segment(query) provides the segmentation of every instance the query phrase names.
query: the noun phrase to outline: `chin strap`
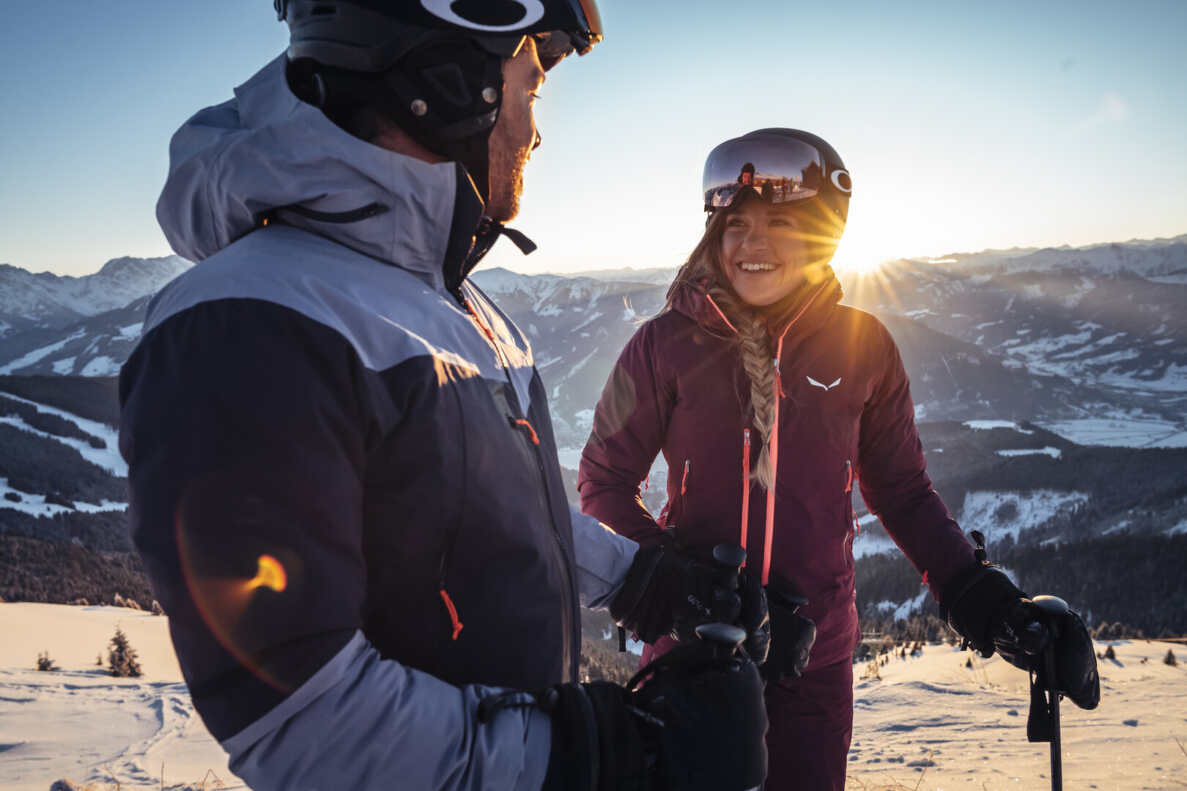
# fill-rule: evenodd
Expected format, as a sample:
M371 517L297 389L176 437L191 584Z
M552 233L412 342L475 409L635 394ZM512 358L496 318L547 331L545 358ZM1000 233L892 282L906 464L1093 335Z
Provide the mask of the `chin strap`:
M524 255L528 255L536 250L538 246L528 237L522 232L504 225L495 221L491 220L490 223L493 227L493 232L496 237L500 234L507 237Z

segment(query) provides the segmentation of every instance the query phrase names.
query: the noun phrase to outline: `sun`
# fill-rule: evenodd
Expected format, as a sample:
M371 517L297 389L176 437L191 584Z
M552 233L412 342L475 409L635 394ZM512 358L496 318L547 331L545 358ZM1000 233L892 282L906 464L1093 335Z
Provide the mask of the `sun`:
M859 234L846 233L842 238L833 259L833 267L839 273L850 273L860 275L870 275L876 272L889 259L873 244Z

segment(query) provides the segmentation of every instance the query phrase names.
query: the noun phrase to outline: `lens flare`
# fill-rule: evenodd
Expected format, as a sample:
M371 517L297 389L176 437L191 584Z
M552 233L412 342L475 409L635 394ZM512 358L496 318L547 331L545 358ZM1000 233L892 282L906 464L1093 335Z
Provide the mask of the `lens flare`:
M267 554L259 556L257 563L257 574L248 584L249 590L254 590L260 587L266 587L277 592L283 592L287 584L287 577L283 565L275 558Z

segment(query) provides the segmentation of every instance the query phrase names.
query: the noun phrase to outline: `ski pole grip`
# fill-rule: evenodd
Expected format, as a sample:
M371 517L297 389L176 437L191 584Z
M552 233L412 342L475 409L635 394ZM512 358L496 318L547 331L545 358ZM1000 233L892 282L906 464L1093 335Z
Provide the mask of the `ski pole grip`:
M713 563L716 569L714 599L711 610L714 619L721 622L732 623L739 617L740 600L737 595L740 570L746 558L746 551L740 545L726 544L718 544L712 550Z
M698 638L712 647L714 655L720 658L727 658L735 654L742 643L746 638L746 632L739 627L722 623L709 623L698 626L695 631Z
M737 588L737 576L746 559L746 550L739 545L731 544L718 544L713 548L712 553L714 563L718 570L718 581L721 586L731 591Z

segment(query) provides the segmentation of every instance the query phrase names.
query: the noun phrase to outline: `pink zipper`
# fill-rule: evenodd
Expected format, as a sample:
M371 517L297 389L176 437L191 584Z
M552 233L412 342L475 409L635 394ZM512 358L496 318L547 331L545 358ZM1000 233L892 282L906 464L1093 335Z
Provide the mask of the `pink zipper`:
M768 584L774 528L775 506L775 494L777 487L780 414L780 403L783 393L780 364L784 339L788 331L802 316L824 289L818 289L786 326L778 339L774 361L775 375L774 393L775 398L773 426L770 438L769 454L772 467L772 481L767 493L767 504L764 543L763 571L761 581L764 586Z
M742 486L742 502L740 536L740 544L743 549L747 548L749 513L749 505L751 484L750 479L750 429L746 428L743 432Z

